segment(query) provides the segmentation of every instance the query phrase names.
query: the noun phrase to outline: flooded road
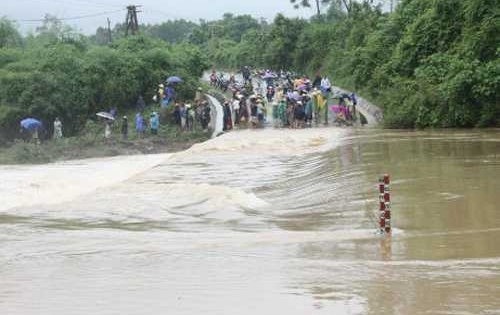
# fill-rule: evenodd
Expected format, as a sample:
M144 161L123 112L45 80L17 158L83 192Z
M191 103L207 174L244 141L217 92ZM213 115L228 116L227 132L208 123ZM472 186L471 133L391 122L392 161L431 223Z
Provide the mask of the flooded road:
M231 132L183 152L165 156L130 157L72 162L63 165L23 166L2 166L0 190L0 314L18 315L117 314L496 314L500 311L500 130L415 132L362 129L319 128L302 130L252 130ZM390 172L394 234L388 238L377 236L378 176Z

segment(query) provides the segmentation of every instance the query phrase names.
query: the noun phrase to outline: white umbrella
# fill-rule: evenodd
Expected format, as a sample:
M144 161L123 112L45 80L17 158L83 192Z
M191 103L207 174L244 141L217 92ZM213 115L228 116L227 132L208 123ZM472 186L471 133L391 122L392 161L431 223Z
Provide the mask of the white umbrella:
M111 120L113 120L114 122L115 118L110 113L106 112L100 112L96 114L99 118L100 117Z

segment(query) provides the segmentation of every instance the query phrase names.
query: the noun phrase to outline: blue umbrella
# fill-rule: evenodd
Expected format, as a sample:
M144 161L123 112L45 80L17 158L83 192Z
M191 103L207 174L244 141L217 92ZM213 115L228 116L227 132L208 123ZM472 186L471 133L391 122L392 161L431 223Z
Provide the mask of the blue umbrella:
M42 127L42 123L38 120L33 118L26 118L20 122L21 127L28 130L33 130L38 129Z
M172 77L168 77L166 80L167 83L179 83L184 81L179 77L177 76L171 76Z

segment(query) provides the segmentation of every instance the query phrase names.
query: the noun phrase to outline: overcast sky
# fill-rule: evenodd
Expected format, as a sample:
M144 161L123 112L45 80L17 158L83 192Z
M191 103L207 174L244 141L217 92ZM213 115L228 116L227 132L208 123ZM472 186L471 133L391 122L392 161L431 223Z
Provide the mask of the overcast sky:
M138 14L139 23L156 23L172 19L178 19L183 18L197 22L200 18L210 20L221 18L226 11L235 14L250 14L257 18L264 18L271 22L276 14L281 12L286 16L293 17L297 16L308 17L313 13L312 9L294 9L288 0L201 0L139 0L135 2L119 0L9 0L4 3L0 14L12 20L16 20L23 33L36 30L35 29L41 22L32 22L24 20L42 19L47 12L60 18L70 18L110 12L102 15L77 19L66 20L65 23L87 34L92 34L100 26L106 26L106 18L110 18L112 24L125 21L126 14L125 7L129 4L141 5L142 12Z

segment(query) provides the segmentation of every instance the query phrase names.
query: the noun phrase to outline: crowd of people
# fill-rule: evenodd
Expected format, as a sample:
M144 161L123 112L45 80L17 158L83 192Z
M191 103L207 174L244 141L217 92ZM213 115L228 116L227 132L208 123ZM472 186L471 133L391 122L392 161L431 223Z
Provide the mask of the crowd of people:
M143 113L139 111L135 116L135 132L138 138L144 138L148 128L151 135L157 135L159 128L159 116L157 112L152 112L149 116L148 120ZM120 132L124 140L128 140L129 136L129 122L128 118L125 114L121 119L120 128ZM108 140L112 137L112 126L116 120L110 119L105 120L104 138Z
M244 123L251 128L263 127L267 121L272 121L275 127L302 128L322 124L326 125L333 122L339 125L351 125L358 120L358 115L356 110L357 98L355 94L340 93L334 94L332 90L332 85L328 77L317 74L312 80L304 75L296 75L290 72L281 71L275 72L268 70L251 72L247 66L241 70L242 81L238 82L234 74L229 74L229 78L222 73L218 74L213 70L211 76L211 83L224 91L232 93L232 97L225 100L223 104L224 112L224 130L229 130Z
M198 87L195 94L194 102L191 103L182 101L177 99L175 89L175 83L171 83L165 87L160 83L157 96L157 99L163 100L160 103L162 122L166 122L172 118L179 131L192 131L197 127L195 127L198 123L203 131L208 131L208 126L210 122L211 118L210 114L211 110L209 103L204 97L202 88Z
M135 104L135 115L134 119L129 119L128 115L119 115L117 107L113 107L107 111L96 114L104 129L104 137L107 142L113 138L113 134L116 133L123 139L127 141L130 137L130 133L139 139L144 138L149 135L154 136L158 135L161 125L173 124L177 126L178 131L192 131L196 129L201 129L207 132L211 117L210 113L211 111L210 106L203 96L203 91L201 87L197 89L196 95L193 105L177 99L176 90L176 83L158 84L157 94L153 98L153 104L148 106L142 96L139 96ZM40 138L45 139L52 138L57 141L63 137L63 121L57 116L53 122L53 133L49 135L49 126L42 124L41 120L33 118L25 118L20 123L20 134L23 139L28 142L40 143ZM130 113L129 109L126 113Z
M136 112L134 122L135 126L134 130L138 138L144 138L148 131L152 135L157 135L159 128L159 115L155 110L146 115L146 103L142 96L139 96L136 105ZM118 116L118 111L116 107L112 107L107 113L99 113L104 121L104 137L108 142L112 137L113 126L121 119ZM123 115L119 124L119 128L122 138L126 141L129 137L129 120L127 115Z
M197 123L203 131L207 131L211 118L210 114L211 110L208 102L204 99L201 86L197 90L195 99L193 104L181 101L177 99L176 88L176 83L158 84L157 94L153 96L154 105L148 119L146 119L146 103L141 95L136 102L136 111L134 123L135 127L135 132L138 138L142 138L146 136L148 129L151 136L157 136L161 125L174 124L178 131L195 131ZM111 119L106 120L105 137L108 140L111 136L111 127L117 119L117 114L116 107L110 110ZM129 120L127 116L122 116L120 124L120 131L123 139L127 140L129 136Z
M147 108L144 98L140 95L136 103L136 112L133 124L134 129L137 138L143 138L147 135L155 136L159 134L160 125L175 125L179 132L186 132L200 129L207 132L211 117L211 110L210 106L203 96L203 90L200 86L197 90L195 98L192 103L184 102L178 99L176 91L177 86L177 82L164 83L158 84L156 92L152 99L154 104ZM120 120L119 125L121 137L125 140L129 139L129 125L132 124L129 120L127 116L123 116L119 119L116 107L109 110L109 115L103 115L105 123L105 129L104 133L105 139L110 139L112 135L113 126Z
M241 71L241 79L237 81L237 75L212 72L209 79L211 84L231 96L223 100L223 130L226 131L244 125L251 128L259 128L271 122L274 127L303 128L333 122L339 125L351 125L358 120L358 114L356 110L357 98L354 93L333 93L331 83L328 77L318 74L312 79L305 75L297 75L288 71L251 71L249 67L244 67ZM138 138L142 138L149 134L153 136L157 135L161 124L174 123L179 132L195 130L197 124L201 130L207 131L211 118L211 106L203 95L202 87L198 88L193 103L188 103L177 100L176 82L158 84L157 94L152 98L157 107L147 111L146 101L140 95L136 103L136 112L134 122L134 129ZM104 115L105 126L104 131L104 139L111 139L113 127L119 119L119 129L123 139L129 139L129 120L127 116L118 117L116 106ZM37 125L21 125L21 132L29 138L38 142L39 133L43 128L41 123ZM57 140L63 137L63 125L60 119L56 118L53 123L53 138ZM363 116L359 114L361 124L367 123Z

